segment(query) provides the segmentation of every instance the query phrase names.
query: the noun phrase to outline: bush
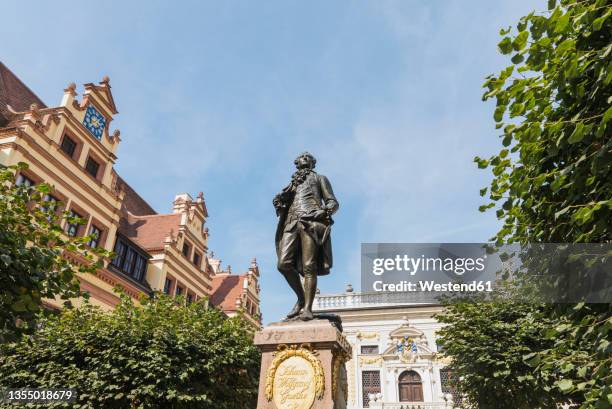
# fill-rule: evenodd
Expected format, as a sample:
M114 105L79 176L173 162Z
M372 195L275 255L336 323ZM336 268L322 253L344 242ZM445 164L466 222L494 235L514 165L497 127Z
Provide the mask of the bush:
M35 335L24 338L18 342L4 345L0 357L0 384L6 387L54 388L76 388L79 397L75 404L57 403L45 407L104 408L199 408L232 409L256 407L260 354L253 344L249 325L240 317L228 318L220 311L208 308L203 302L186 304L165 296L143 301L141 306L135 306L128 296L123 296L120 305L110 313L88 304L78 309L66 309L54 317L40 320L41 328Z
M49 196L53 191L52 186L42 183L35 186L19 185L15 183L15 172L27 170L28 165L22 162L18 166L8 167L0 167L0 343L17 340L23 333L31 333L36 327L36 316L42 312L47 312L42 308L43 300L57 298L63 300L65 305L70 305L70 299L88 295L80 292L77 274L91 273L102 267L104 258L109 257L110 253L100 248L90 248L87 244L92 236L78 237L68 237L60 226L62 220L81 225L84 221L72 216L66 211L59 215L60 203L49 201ZM84 263L75 263L65 256L66 252L80 255Z

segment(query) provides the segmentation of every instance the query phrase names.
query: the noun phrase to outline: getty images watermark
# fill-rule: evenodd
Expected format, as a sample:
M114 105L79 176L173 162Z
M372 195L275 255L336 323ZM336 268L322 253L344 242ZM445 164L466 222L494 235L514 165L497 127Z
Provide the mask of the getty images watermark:
M540 243L521 246L517 245L507 245L498 247L485 243L363 243L362 248L361 274L361 290L366 293L384 293L393 295L393 300L401 302L438 303L443 296L446 300L479 301L491 299L509 298L513 301L563 303L581 302L612 302L612 244L562 244Z

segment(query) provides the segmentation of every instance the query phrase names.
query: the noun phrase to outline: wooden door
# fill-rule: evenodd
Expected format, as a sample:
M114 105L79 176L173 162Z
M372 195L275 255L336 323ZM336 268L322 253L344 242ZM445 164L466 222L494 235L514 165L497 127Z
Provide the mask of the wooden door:
M423 402L423 394L421 378L416 372L412 371L406 371L401 374L398 381L399 395L399 402Z

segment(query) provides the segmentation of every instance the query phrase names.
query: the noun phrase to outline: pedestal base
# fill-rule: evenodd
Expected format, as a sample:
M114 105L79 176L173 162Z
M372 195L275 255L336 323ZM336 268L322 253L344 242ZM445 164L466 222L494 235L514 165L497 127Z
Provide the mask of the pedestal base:
M351 347L338 328L327 320L318 319L306 322L298 321L284 322L271 324L255 335L255 343L262 352L262 358L257 409L345 409L347 389L345 362L351 355Z

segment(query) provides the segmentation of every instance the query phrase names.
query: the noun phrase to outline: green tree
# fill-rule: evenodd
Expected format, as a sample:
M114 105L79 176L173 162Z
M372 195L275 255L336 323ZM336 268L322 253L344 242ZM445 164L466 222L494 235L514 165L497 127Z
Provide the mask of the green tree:
M491 168L494 177L489 187L480 191L491 200L479 210L494 209L503 226L494 238L497 244L541 242L607 243L611 241L612 201L612 4L607 0L563 0L558 4L549 0L549 11L542 13L533 12L519 20L515 30L502 30L499 48L502 54L511 55L512 65L486 79L483 100L496 99L494 119L501 134L503 149L488 159L475 158L479 168ZM442 331L442 341L453 361L452 368L468 403L481 408L549 408L552 402L574 402L584 408L608 408L612 406L610 333L612 325L611 304L541 305L525 305L506 303L494 303L475 306L450 305L440 319L450 325ZM471 352L472 348L478 348L481 359ZM503 335L516 334L517 338L505 339Z
M27 169L27 165L22 163L15 167L0 167L0 343L15 339L25 332L30 332L34 329L36 316L42 309L42 300L58 297L68 303L70 298L80 296L79 285L76 274L92 272L102 266L102 257L110 254L101 249L87 247L90 237L67 237L58 224L63 218L71 223L82 223L65 212L60 215L56 210L56 204L48 201L47 194L51 193L53 187L43 183L33 186L15 184L15 173ZM64 257L66 252L77 253L85 257L85 262L80 265Z
M252 327L240 317L228 318L223 312L207 307L204 302L185 303L166 296L143 300L139 307L127 296L122 296L121 303L112 312L104 312L90 304L78 309L65 309L58 315L43 319L41 331L16 343L5 345L0 356L0 384L9 387L70 387L78 390L78 400L73 404L55 403L46 407L108 408L192 408L237 409L254 408L256 403L260 356L252 341Z

